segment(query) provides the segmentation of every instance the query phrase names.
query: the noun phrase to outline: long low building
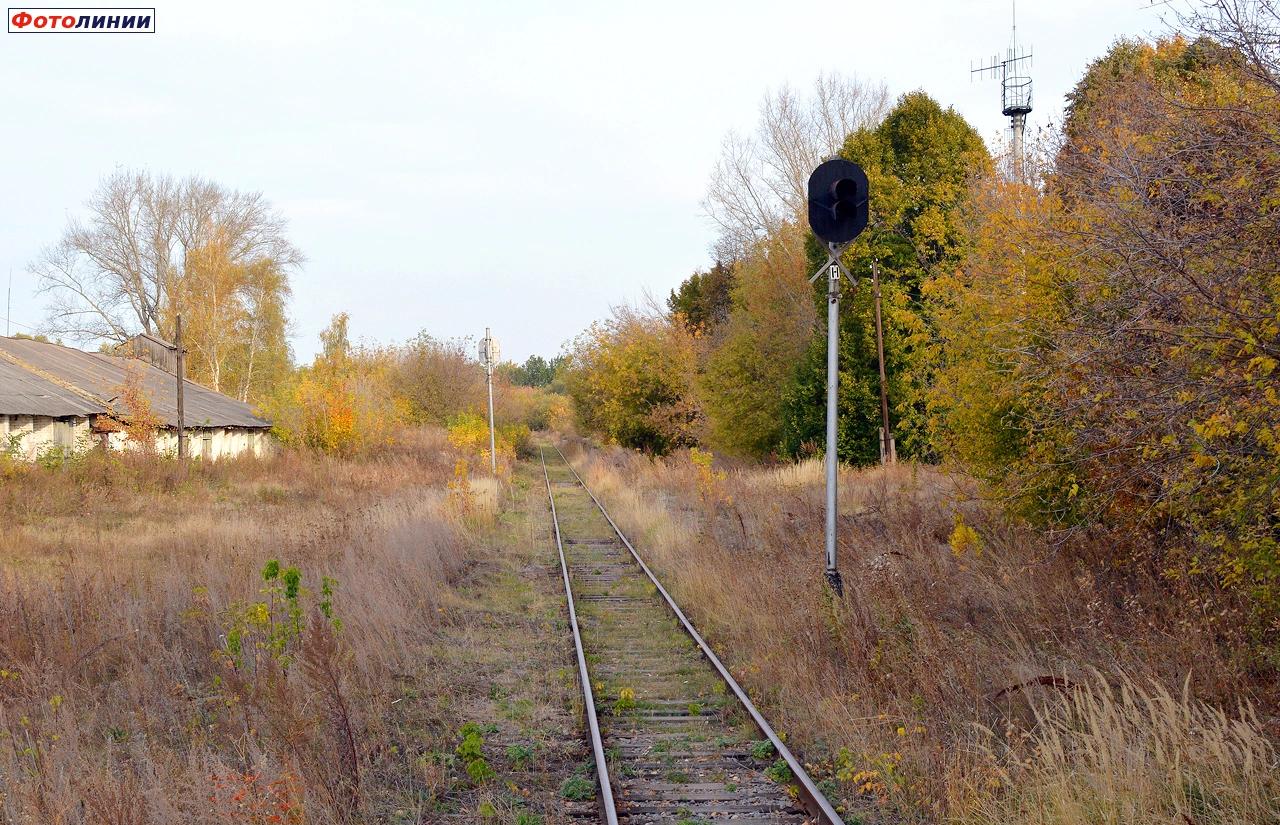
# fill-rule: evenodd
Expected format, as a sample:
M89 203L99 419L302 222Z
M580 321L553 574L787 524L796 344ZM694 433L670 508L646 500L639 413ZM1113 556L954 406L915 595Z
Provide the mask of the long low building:
M152 415L158 422L155 447L161 453L177 453L177 389L175 376L151 359L85 351L33 339L0 337L0 451L31 460L52 451L131 447L124 428L133 412L122 398L132 381L146 398ZM184 420L190 455L208 460L247 454L261 456L271 449L270 422L255 415L248 404L189 381L184 382ZM145 357L161 343L149 337L132 350Z

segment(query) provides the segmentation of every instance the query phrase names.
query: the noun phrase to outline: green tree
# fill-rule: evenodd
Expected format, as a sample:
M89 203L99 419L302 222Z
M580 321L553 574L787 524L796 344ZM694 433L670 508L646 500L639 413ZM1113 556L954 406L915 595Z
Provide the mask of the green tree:
M694 334L706 334L727 321L731 306L731 293L735 282L734 265L718 260L710 270L696 272L680 284L678 289L672 291L667 300L668 310L675 316Z
M563 356L557 356L549 360L537 355L530 355L522 365L504 364L501 368L513 385L531 387L547 387L555 380L558 371L564 360Z
M869 177L872 224L845 253L844 261L859 283L841 283L840 378L838 450L841 460L864 464L878 460L879 386L872 291L869 285L873 260L881 271L885 346L892 422L901 455L928 458L935 456L926 402L936 350L932 324L921 302L924 287L930 280L950 272L963 260L968 240L962 215L974 177L991 168L991 159L980 136L953 108L944 109L923 91L904 95L879 127L855 131L846 142L840 155L861 164ZM824 434L826 324L820 323L783 403L783 448L794 456L821 442ZM817 270L827 253L814 239L809 244L809 270ZM820 278L813 290L824 319L826 285Z

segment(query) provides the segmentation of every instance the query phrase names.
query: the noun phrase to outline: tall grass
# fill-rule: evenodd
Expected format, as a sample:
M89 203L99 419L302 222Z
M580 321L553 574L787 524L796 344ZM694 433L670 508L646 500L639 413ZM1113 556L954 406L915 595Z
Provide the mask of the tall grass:
M683 455L656 461L620 450L591 450L572 444L567 453L705 632L821 773L837 783L848 806L889 810L908 821L1023 821L1024 791L1057 777L1067 787L1079 771L1122 787L1131 777L1123 758L1082 764L1083 748L1112 753L1120 736L1130 756L1151 747L1151 770L1188 770L1226 806L1218 818L1190 813L1190 823L1245 822L1274 802L1276 786L1252 779L1280 770L1261 723L1248 707L1277 708L1276 686L1260 681L1230 642L1231 614L1205 614L1190 583L1163 581L1149 569L1107 567L1097 538L1082 537L1069 547L1052 546L1032 530L1007 522L976 499L968 481L910 465L842 472L839 553L847 592L837 600L822 585L823 474L819 463L710 471ZM1033 822L1168 823L1168 811L1192 810L1172 780L1136 794L1129 818L1075 818L1055 812ZM1225 753L1249 753L1253 772L1230 771L1209 744L1219 735L1204 726L1210 718L1239 738ZM1118 715L1108 716L1098 671L1122 687ZM974 726L1007 734L1031 750L1001 750ZM1079 737L1046 740L1055 720L1069 720ZM1059 758L1038 745L1066 741ZM1144 713L1155 714L1148 730L1133 727ZM1244 708L1215 718L1212 707Z
M1192 698L1186 684L1177 694L1158 682L1136 680L1122 673L1112 677L1097 673L1057 698L1035 708L1035 724L1025 734L1004 739L985 730L983 752L992 760L987 789L968 789L967 820L977 823L1021 822L1030 825L1126 825L1157 822L1192 823L1280 823L1280 772L1275 743L1262 733L1262 726L1253 708L1246 705L1233 714Z
M361 462L287 453L268 461L228 461L181 471L171 462L137 456L89 455L54 468L4 465L0 485L0 799L0 821L15 823L268 822L350 822L378 816L412 795L415 769L395 742L389 695L401 674L410 673L438 623L448 620L445 596L471 558L463 521L444 494L455 463L439 433L421 433L397 450ZM291 596L262 570L272 558L299 571L301 587Z

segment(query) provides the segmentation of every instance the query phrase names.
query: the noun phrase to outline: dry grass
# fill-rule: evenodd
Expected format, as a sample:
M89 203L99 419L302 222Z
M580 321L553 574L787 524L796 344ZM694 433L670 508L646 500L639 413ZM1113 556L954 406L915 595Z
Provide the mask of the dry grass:
M840 550L847 595L834 602L820 585L823 497L818 463L706 473L684 456L656 462L621 450L595 451L574 446L568 454L704 630L820 772L836 782L849 810L930 821L1071 823L1280 822L1280 766L1262 722L1249 707L1276 708L1276 686L1260 683L1228 643L1231 615L1208 613L1188 584L1162 582L1139 568L1116 570L1083 538L1071 547L1051 548L1033 532L1002 520L976 501L964 482L912 465L843 473ZM1137 788L1112 794L1132 781L1136 765L1144 770ZM1242 708L1225 715L1212 707Z
M497 821L560 821L558 786L580 757L572 741L573 673L564 654L557 573L546 550L538 475L518 472L510 486L456 476L456 457L439 433L422 432L399 449L359 462L285 454L266 462L225 462L179 475L171 462L98 455L56 469L0 464L0 819L7 823L214 823L467 822L492 809ZM820 588L822 470L815 464L709 472L682 456L657 464L628 452L569 453L742 679L853 811L933 821L1051 825L1279 823L1274 718L1276 685L1260 684L1227 641L1231 615L1207 613L1185 583L1158 583L1141 569L1114 570L1086 543L1055 549L972 501L964 485L930 470L903 466L844 475L841 555L849 592L835 603ZM485 754L499 778L470 783L454 752L465 720L485 726ZM281 580L264 581L261 570L273 558L301 571L300 619L291 622ZM337 579L333 625L320 607L325 576ZM268 602L270 619L255 625L257 602ZM236 630L245 631L241 656L232 653Z
M1178 694L1155 682L1139 683L1123 675L1113 679L1097 674L1058 699L1037 707L1034 727L995 746L998 737L988 730L991 773L984 788L965 788L959 807L967 810L969 821L993 825L1016 822L1032 825L1087 825L1091 823L1274 823L1280 821L1280 781L1276 747L1261 731L1259 720L1249 707L1231 715L1191 697L1186 686Z
M468 536L483 530L490 490L463 517L445 492L455 464L441 434L423 432L395 450L364 461L340 461L287 453L269 461L228 461L180 475L174 463L127 456L90 456L57 469L0 464L0 820L11 823L143 823L420 821L424 784L420 740L397 726L393 696L448 615L444 605L477 551ZM301 589L294 618L281 580L265 581L261 571L270 558L300 569ZM341 630L323 613L322 577L337 580L331 610ZM256 621L253 604L269 603L269 621ZM244 629L240 656L231 640Z

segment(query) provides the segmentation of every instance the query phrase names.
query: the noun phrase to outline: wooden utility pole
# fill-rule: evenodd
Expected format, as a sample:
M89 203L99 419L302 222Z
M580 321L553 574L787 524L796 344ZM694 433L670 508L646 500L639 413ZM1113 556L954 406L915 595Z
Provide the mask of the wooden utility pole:
M185 427L184 394L184 350L182 340L182 317L179 312L176 316L175 331L176 369L175 367L176 381L177 415L178 435L178 457L181 462L187 458L187 449Z
M881 454L883 463L896 463L896 448L890 425L887 391L887 380L884 351L881 306L881 295L877 260L873 262L873 277L876 331L882 423L881 432Z

